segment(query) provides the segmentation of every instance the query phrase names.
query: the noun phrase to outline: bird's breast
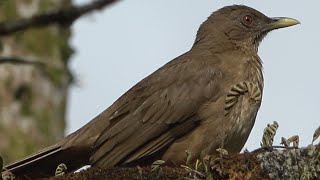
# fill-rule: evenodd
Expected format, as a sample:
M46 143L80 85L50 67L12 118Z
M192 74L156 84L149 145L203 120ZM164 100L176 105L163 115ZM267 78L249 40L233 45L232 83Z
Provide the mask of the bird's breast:
M224 129L222 133L221 139L225 148L231 152L236 153L240 151L245 143L253 127L259 107L260 107L262 96L262 92L258 84L252 82L244 81L235 85L230 89L225 98L225 107L224 105L225 120L221 123L223 123Z

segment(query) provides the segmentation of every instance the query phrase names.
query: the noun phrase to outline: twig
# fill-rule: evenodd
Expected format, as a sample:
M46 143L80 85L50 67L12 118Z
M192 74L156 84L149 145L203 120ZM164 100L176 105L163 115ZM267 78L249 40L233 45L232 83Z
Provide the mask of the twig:
M205 175L200 172L189 167L184 165L181 165L182 168L186 168L184 169L190 172L195 173L195 174L200 176L201 177L207 177Z
M65 25L66 26L71 24L77 19L83 15L84 15L95 10L100 10L109 5L119 0L96 0L87 4L78 6L72 6L58 10L39 15L36 15L30 18L24 18L16 20L10 21L8 21L0 23L0 36L11 34L15 32L27 29L31 27L42 27L51 24Z

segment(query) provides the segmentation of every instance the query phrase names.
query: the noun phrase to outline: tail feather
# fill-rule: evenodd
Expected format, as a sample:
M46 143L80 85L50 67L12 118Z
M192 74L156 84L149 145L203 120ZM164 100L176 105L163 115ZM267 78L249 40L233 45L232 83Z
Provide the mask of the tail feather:
M21 179L35 179L49 177L55 175L55 171L58 165L62 163L66 164L68 172L72 172L80 168L85 165L89 164L89 154L86 150L78 148L70 148L64 149L59 145L53 145L39 152L29 156L21 160L12 163L4 167L4 169L9 171L13 173L17 177Z
M58 152L61 150L60 147L50 149L41 151L35 154L25 157L26 158L12 163L6 166L5 165L5 169L13 172L14 171L17 169L22 168L29 165L29 164L34 163L42 159Z

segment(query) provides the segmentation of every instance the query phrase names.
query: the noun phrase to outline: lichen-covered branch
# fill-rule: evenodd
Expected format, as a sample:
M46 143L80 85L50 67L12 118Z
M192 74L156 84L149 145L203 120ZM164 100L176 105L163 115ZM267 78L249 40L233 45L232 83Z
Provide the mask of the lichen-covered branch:
M318 146L310 145L308 147L302 148L286 148L276 149L271 146L269 150L261 149L251 152L246 152L236 155L228 155L221 159L212 159L208 169L210 174L213 179L304 179L320 179L320 154ZM67 180L76 179L80 180L85 179L153 179L208 179L208 174L203 172L207 177L202 177L198 175L197 171L202 171L198 169L193 169L194 167L190 166L191 171L185 168L177 167L168 167L164 165L157 173L153 172L151 167L144 167L118 168L104 169L90 168L81 172L57 177L49 178L53 180Z
M69 25L71 24L77 19L83 15L93 11L102 9L107 6L117 1L118 0L96 0L87 4L78 6L72 6L43 14L39 15L36 15L30 18L24 18L12 21L8 21L0 23L0 36L2 36L10 34L19 31L27 29L31 27L41 27L46 26L50 24Z

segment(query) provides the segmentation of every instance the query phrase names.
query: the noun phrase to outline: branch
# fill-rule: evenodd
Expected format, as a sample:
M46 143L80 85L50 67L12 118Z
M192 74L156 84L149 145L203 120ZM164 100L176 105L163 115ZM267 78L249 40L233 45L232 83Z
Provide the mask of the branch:
M43 72L44 77L46 77L53 81L55 81L57 80L54 80L52 74L58 71L64 71L68 74L67 75L70 84L71 83L75 81L75 80L72 74L68 68L66 69L61 68L52 66L50 66L47 64L38 60L35 60L27 59L15 56L0 56L0 66L4 64L19 65L25 65L32 66L38 69L42 74ZM0 168L1 166L1 155L0 157ZM0 170L0 178L1 176L1 168Z
M56 24L60 25L65 26L72 24L75 20L84 15L95 10L100 10L107 6L112 4L118 0L96 0L87 4L78 6L72 6L58 10L39 15L36 15L30 18L24 18L12 21L8 21L0 23L0 36L11 34L15 32L27 29L31 27L41 27L46 26L52 24Z
M45 64L41 62L37 61L33 61L25 59L19 57L11 56L13 57L5 56L0 56L0 65L2 64L6 64L23 65L30 65L45 66Z

